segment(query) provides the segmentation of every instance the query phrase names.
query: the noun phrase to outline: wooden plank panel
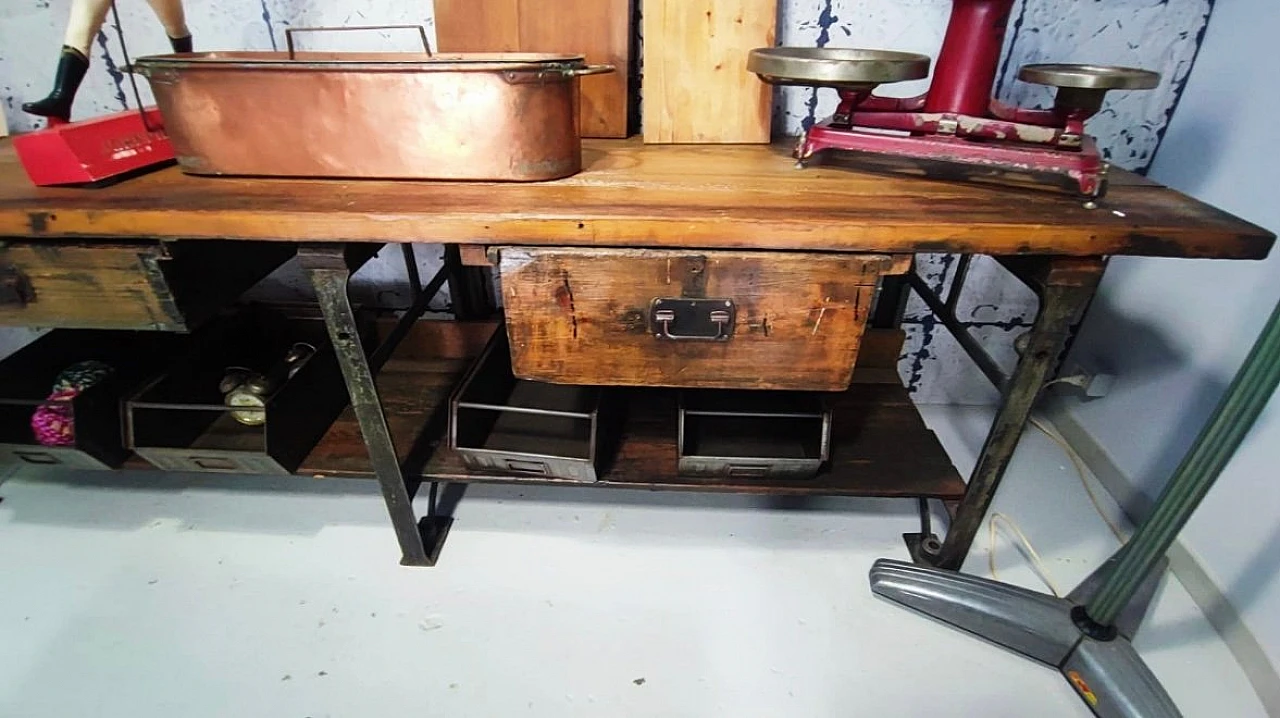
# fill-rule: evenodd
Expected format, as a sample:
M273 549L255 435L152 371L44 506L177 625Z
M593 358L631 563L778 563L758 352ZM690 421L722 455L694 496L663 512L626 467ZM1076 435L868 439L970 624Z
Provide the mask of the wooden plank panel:
M499 250L503 300L515 374L520 378L557 383L626 386L669 386L839 391L848 386L878 278L883 272L905 269L906 263L887 256L751 252L706 252L639 250L504 248ZM652 302L662 298L698 298L733 304L736 315L727 341L679 340L656 337L650 316ZM671 330L679 336L690 332L682 327Z
M642 131L646 143L769 143L772 88L745 69L749 50L774 45L777 9L776 0L650 0L643 7L644 71L642 82Z
M434 13L438 50L445 53L462 52L515 52L520 50L519 15L521 0L434 0Z
M627 132L630 0L435 0L437 38L441 52L550 52L584 54L588 63L615 65L616 71L609 74L581 78L580 128L584 137L625 137Z
M483 246L473 245L464 245L459 248L460 261L463 266L492 267L492 264L487 256L487 248Z
M580 111L580 128L582 136L596 138L620 138L627 137L630 6L630 0L521 0L519 26L521 50L539 52L571 52L584 54L588 63L614 65L615 71L608 74L588 76L581 79Z
M156 266L148 267L144 261L144 255L153 263L164 254L159 245L38 245L18 243L0 246L0 268L10 268L24 277L34 296L28 304L0 304L0 325L108 329L181 329L186 326Z
M826 166L795 171L786 146L644 145L636 141L598 140L584 142L585 171L566 180L538 183L413 182L293 180L193 177L172 167L95 190L31 187L8 141L0 141L0 236L78 242L79 238L255 239L297 241L436 242L594 246L686 247L869 252L966 252L999 255L1044 254L1091 256L1114 254L1261 259L1268 254L1274 234L1168 188L1115 184L1099 210L1085 210L1075 199L1061 195L874 174Z

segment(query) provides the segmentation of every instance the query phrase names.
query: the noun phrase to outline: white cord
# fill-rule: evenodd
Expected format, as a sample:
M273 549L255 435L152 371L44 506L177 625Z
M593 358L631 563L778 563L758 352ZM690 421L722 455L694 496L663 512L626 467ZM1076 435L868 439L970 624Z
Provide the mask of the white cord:
M1086 493L1097 514L1106 524L1116 539L1122 543L1128 539L1123 531L1107 514L1103 509L1100 501L1090 485L1088 478L1088 473L1083 460L1075 449L1058 433L1044 424L1037 416L1031 416L1030 423L1058 445L1069 458Z
M1056 598L1062 596L1042 559L1018 525L1010 518L1001 512L993 512L989 520L989 530L990 550L988 554L989 570L993 579L999 580L995 560L995 550L997 522L1003 523L1012 532L1021 545L1024 555L1028 558L1037 574Z
M989 534L988 568L993 580L999 580L995 559L997 523L1001 523L1009 529L1020 544L1020 548L1041 580L1050 590L1055 597L1061 595L1044 562L1029 540L1014 520L1001 512L993 512L988 520ZM1126 542L1126 536L1119 526L1111 519L1103 509L1100 501L1090 485L1088 478L1088 472L1081 457L1060 434L1046 425L1037 417L1031 416L1030 423L1060 447L1070 460L1085 491L1095 511L1108 527L1119 542ZM1061 380L1054 380L1059 383L1075 383L1072 376Z
M1075 386L1082 389L1087 389L1090 382L1091 377L1082 374L1078 374L1055 379L1046 383L1042 389L1055 385L1064 384Z

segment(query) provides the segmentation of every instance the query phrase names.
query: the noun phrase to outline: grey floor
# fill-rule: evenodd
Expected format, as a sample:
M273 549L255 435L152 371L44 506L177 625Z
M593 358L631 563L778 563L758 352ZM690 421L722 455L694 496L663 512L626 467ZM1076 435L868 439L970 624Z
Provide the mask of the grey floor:
M866 571L877 556L904 557L899 534L917 528L913 503L906 500L781 502L764 499L562 489L473 486L462 502L438 568L402 569L376 487L370 482L135 474L16 475L0 487L0 717L197 716L565 716L1089 716L1058 674L885 603L868 593ZM1063 589L1073 586L1115 547L1062 452L1041 435L1030 433L1018 453L996 507L1023 527ZM1264 716L1244 676L1176 580L1167 580L1137 645L1188 716ZM963 471L971 467L990 415L984 408L926 407L926 417ZM1002 579L1041 589L1025 558L1002 535L995 550ZM966 570L986 575L989 548L985 525Z

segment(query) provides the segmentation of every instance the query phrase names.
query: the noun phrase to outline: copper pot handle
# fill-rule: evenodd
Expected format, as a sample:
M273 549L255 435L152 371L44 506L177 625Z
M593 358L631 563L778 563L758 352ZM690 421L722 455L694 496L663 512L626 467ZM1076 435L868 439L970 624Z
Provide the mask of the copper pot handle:
M581 76L607 73L616 70L613 65L599 65L579 66L557 65L549 66L542 64L532 63L528 65L504 68L501 72L502 77L508 84L521 84L571 80Z
M289 28L285 30L287 51L289 60L295 60L295 50L293 34L300 32L331 32L354 31L387 30L396 29L400 30L409 29L416 30L420 37L425 54L429 57L433 56L426 33L425 27L418 25L381 25L377 26L346 26Z
M575 77L610 73L615 71L615 66L607 64L589 65L578 68L567 70L565 74Z

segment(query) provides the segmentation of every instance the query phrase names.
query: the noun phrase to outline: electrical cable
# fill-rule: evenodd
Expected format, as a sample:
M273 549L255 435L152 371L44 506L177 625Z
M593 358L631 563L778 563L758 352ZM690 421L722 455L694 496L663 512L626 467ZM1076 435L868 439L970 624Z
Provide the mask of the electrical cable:
M1021 544L1024 554L1031 563L1033 568L1041 580L1050 590L1055 597L1061 597L1061 593L1052 578L1043 560L1016 522L1001 512L993 512L988 521L989 529L989 539L991 548L988 554L988 567L993 579L999 580L995 562L995 549L997 522L1003 523L1015 536Z
M1082 389L1086 389L1090 383L1091 377L1078 374L1069 376L1057 378L1048 382L1042 387L1042 391L1050 386L1062 384L1070 385Z
M1100 500L1090 485L1088 478L1089 473L1082 458L1074 448L1056 430L1050 429L1039 417L1031 416L1030 423L1060 447L1072 463L1079 479L1095 511L1104 522L1118 541L1123 544L1128 538L1124 531L1110 518L1104 510Z
M1040 579L1055 596L1062 596L1042 558L1015 521L1007 515L997 511L988 518L989 534L988 567L991 577L995 580L999 580L995 559L997 523L1001 523L1011 531L1019 543L1021 551L1027 558ZM1090 485L1088 478L1089 473L1080 454L1059 434L1044 423L1039 417L1031 416L1030 423L1059 447L1068 457L1095 511L1104 522L1118 541L1123 544L1127 539L1125 533L1105 512L1099 499ZM1075 383L1069 381L1059 383Z

